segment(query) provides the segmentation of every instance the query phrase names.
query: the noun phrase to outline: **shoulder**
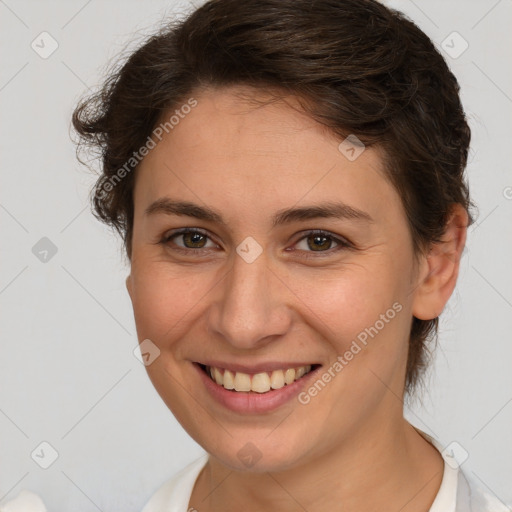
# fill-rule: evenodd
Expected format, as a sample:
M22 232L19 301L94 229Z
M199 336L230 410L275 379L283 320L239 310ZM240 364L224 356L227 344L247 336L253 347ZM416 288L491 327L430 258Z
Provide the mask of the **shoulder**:
M476 481L472 479L464 472L459 470L458 478L456 508L456 512L464 512L468 511L475 512L511 512L512 509L507 506L495 496L491 493L483 489Z
M34 512L48 512L41 498L33 492L26 490L22 490L16 498L3 505L0 505L0 512L25 512L29 511Z
M190 498L196 480L208 459L208 455L205 454L187 466L169 480L163 484L149 500L141 512L187 512Z
M490 491L483 489L484 486L480 484L461 468L453 449L449 449L451 444L444 448L438 441L415 427L416 431L434 446L439 452L444 461L444 471L441 486L429 512L512 512L512 510Z

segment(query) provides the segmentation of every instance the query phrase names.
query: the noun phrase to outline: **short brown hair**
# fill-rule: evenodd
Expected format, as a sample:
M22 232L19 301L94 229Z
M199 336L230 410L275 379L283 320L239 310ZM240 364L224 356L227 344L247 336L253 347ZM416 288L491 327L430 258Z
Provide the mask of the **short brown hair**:
M198 88L241 85L277 90L302 98L305 111L341 138L353 133L368 146L375 145L383 149L387 176L400 194L407 217L416 254L425 251L442 236L453 203L463 204L471 221L469 192L464 176L471 133L459 98L459 84L430 39L404 15L372 0L211 0L183 20L171 23L151 37L116 70L111 72L101 90L78 105L73 115L73 125L79 136L79 148L86 146L99 150L102 166L92 200L96 216L116 229L123 237L127 253L130 258L134 208L133 204L134 172L123 172L123 179L113 184L113 179L121 168L132 170L137 166L131 157L145 142L164 113L180 105ZM438 318L426 321L412 318L405 389L411 392L428 363L427 341L437 336Z

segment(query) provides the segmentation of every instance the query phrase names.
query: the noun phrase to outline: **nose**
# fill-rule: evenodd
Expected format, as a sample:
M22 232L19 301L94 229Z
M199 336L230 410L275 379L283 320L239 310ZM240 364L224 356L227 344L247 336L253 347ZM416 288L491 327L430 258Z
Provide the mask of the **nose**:
M234 263L223 280L217 285L215 299L211 304L207 322L210 333L219 335L234 347L241 349L261 348L284 334L289 330L292 319L292 313L288 303L291 293L279 277L276 270L272 270L269 266L269 262L264 253L251 263L247 263L240 256L234 254Z

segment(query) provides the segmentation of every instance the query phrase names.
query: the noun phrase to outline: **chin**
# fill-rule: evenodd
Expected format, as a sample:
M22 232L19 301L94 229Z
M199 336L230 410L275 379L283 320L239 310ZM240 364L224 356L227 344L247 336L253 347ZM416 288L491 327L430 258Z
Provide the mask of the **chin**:
M222 444L218 442L218 438L205 440L195 439L209 454L213 458L226 467L234 471L241 472L264 473L268 472L277 473L291 469L301 464L305 454L297 449L304 449L305 441L298 441L292 446L289 442L289 436L285 436L288 442L284 445L284 437L276 436L274 441L267 437L268 431L258 436L243 435L230 437L227 433Z

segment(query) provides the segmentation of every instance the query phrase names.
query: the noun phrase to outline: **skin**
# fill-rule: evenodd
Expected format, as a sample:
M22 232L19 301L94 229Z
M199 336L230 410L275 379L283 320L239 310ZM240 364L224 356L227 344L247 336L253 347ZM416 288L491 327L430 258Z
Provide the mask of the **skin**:
M403 395L409 330L412 316L427 320L440 314L454 289L466 234L467 214L463 208L455 205L442 242L416 261L401 198L382 172L382 155L378 148L368 148L352 163L338 149L339 140L299 110L295 98L256 106L250 99L267 100L265 92L240 86L196 91L197 106L144 158L137 171L134 198L135 206L131 270L126 283L133 305L139 340L151 339L162 353L146 370L159 394L188 433L211 455L197 481L189 505L199 510L280 510L383 510L407 512L428 510L442 481L443 462L438 452L403 418ZM211 399L191 362L212 359L253 363L264 361L311 361L329 368L339 355L343 355L360 332L373 324L396 302L403 307L311 402L304 406L294 399L270 413L244 415L229 411ZM332 218L301 220L273 227L272 218L279 210L341 201L370 215L373 221ZM225 223L163 213L146 214L147 207L162 197L189 202L218 211ZM206 247L198 248L181 235L162 243L162 239L178 228L197 228L206 231ZM237 246L250 235L264 250L250 265L236 253ZM249 442L256 446L262 458L248 470L236 453ZM306 230L326 230L331 236L318 252ZM349 240L350 249L336 244L336 238Z

